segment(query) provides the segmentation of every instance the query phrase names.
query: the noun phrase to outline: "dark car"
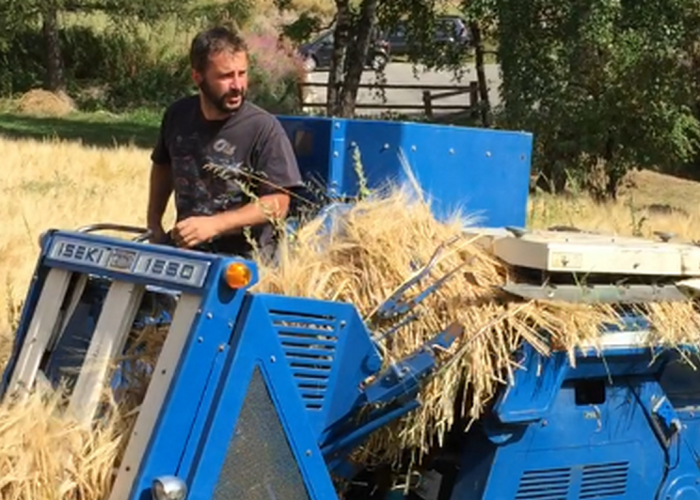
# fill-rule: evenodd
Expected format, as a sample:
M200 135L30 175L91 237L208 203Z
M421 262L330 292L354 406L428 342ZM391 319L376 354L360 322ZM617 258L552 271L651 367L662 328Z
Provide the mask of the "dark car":
M470 45L472 40L466 22L458 16L441 16L436 19L435 31L433 37L433 42L438 45L449 46L453 48L461 46L467 49ZM400 56L409 54L414 43L411 43L405 24L399 22L394 29L388 30L385 37L391 46L391 54L394 56Z
M311 42L304 44L299 47L299 52L304 59L307 71L313 71L317 69L326 69L330 67L334 41L334 30L331 29L324 32ZM371 41L370 47L368 51L366 65L375 70L381 70L385 67L389 60L389 44L381 38L374 36Z

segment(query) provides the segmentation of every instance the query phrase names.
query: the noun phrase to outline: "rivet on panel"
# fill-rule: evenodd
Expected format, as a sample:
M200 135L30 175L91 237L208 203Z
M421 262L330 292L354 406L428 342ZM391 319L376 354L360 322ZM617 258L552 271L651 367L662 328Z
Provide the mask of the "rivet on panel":
M333 156L337 158L339 155L340 154L336 151L334 151Z
M276 361L276 357L274 355L270 357L270 361L273 363L277 362Z
M388 143L386 143L383 145L383 149L389 149L389 147L390 147Z
M202 343L204 339L202 339L204 338L200 336L199 338L198 336L198 343Z
M213 318L213 314L210 312L206 314L207 319L211 319Z
M453 148L450 148L449 150L449 154L454 155L455 152Z
M411 148L411 150L415 152L417 149L417 148L414 144Z
M491 156L491 152L489 151L487 151L486 154L487 157L490 157Z

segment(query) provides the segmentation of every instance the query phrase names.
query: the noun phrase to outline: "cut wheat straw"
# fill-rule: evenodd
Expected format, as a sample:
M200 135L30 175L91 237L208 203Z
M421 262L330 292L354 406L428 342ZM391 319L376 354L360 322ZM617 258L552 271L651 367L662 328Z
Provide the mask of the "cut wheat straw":
M515 365L513 353L522 342L526 342L545 355L553 349L568 351L573 364L575 350L585 344L597 344L602 323L619 324L619 318L612 306L562 303L517 301L497 288L507 282L512 270L464 231L470 221L457 217L442 224L435 219L428 204L410 189L392 189L379 196L358 202L329 222L321 217L305 225L292 237L284 238L279 250L279 261L262 268L262 280L254 290L287 295L344 301L354 304L367 320L373 310L428 261L437 247L445 242L454 241L427 277L411 291L415 294L445 274L457 270L443 286L420 305L419 318L385 339L382 344L387 362L403 358L455 322L465 330L463 340L442 356L449 361L421 391L422 407L400 421L377 432L365 448L362 460L393 460L413 449L419 459L433 444L441 444L445 434L458 417L479 418L502 384L508 383ZM697 343L700 319L690 303L656 304L643 311L657 328L649 339L656 344ZM374 333L381 335L383 326L368 322ZM455 405L464 396L461 408Z

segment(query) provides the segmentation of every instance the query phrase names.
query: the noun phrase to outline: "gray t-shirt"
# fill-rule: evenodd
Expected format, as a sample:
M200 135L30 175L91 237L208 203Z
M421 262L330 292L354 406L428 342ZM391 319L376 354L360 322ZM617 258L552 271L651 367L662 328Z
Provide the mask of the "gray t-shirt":
M301 177L293 148L280 122L271 114L252 103L245 101L239 110L224 121L207 121L200 110L199 96L195 95L178 100L167 109L163 118L159 137L150 157L154 163L172 165L177 221L191 216L208 215L239 207L251 201L248 192L260 196L274 192L279 188L293 189L301 186ZM213 250L224 253L246 256L251 248L244 234L221 237L214 241ZM260 247L269 248L274 242L274 232L270 223L252 229L252 235ZM218 174L203 168L207 164L217 166Z

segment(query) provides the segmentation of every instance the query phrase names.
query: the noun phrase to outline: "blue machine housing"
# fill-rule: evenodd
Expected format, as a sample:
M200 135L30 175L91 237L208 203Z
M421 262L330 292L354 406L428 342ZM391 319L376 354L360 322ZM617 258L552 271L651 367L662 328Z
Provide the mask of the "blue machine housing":
M700 499L700 471L697 460L700 449L700 375L680 356L693 357L696 353L671 350L658 351L631 346L607 349L603 356L591 351L577 352L575 367L570 364L568 353L558 352L546 357L539 354L527 344L520 351L521 368L516 371L512 385L502 391L489 412L464 438L459 439L460 459L449 500L511 498L521 500L559 499L566 500L597 499Z
M409 179L402 157L431 204L435 218L444 219L457 213L480 219L476 221L481 227L525 226L533 139L530 133L403 122L315 117L293 117L278 117L292 142L304 178L315 185L331 199L340 201L357 196L360 189L360 181L353 156L359 152L367 189L383 188L387 183L402 184Z

